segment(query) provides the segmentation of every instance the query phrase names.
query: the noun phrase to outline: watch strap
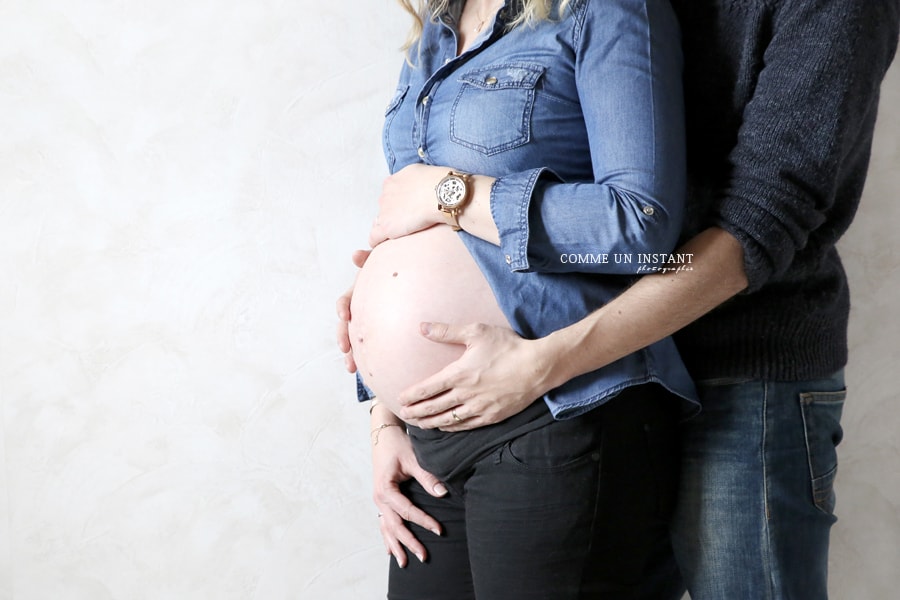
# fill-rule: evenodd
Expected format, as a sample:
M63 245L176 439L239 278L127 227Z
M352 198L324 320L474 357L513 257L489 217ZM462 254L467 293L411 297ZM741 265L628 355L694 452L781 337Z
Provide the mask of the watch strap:
M445 206L439 200L438 205L438 209L447 215L447 221L454 231L460 231L462 228L459 222L459 217L462 213L463 209L471 199L473 193L472 184L472 174L450 170L446 177L455 177L461 179L465 187L465 196L462 202L458 206L450 207Z

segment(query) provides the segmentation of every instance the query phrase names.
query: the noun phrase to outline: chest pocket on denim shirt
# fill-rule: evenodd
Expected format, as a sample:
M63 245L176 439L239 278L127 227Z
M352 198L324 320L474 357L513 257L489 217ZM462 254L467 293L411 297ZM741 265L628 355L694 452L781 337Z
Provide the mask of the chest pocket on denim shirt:
M490 156L529 142L531 131L531 119L535 95L535 87L545 69L542 65L518 63L493 65L466 72L459 79L462 85L451 110L450 136L452 141Z

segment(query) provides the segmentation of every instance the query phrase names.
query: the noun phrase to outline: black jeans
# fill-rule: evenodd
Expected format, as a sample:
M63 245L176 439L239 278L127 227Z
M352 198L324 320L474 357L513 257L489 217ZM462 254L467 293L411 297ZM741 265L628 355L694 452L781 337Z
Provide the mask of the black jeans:
M554 422L501 445L461 475L445 483L450 491L444 498L432 498L413 479L403 489L413 502L441 522L445 532L440 537L408 524L425 544L430 556L424 565L411 555L404 570L391 560L388 598L392 600L574 600L654 598L647 590L646 571L653 556L668 546L668 522L677 488L679 463L678 400L654 383L629 388L606 404L578 418Z

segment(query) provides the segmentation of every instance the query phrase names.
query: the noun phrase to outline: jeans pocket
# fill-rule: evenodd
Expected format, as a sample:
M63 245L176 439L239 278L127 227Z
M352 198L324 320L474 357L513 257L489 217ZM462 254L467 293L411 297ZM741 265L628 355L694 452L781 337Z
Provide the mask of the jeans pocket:
M453 142L489 156L523 145L530 140L531 120L537 83L544 71L544 67L536 64L509 63L479 68L462 74L460 78L462 85L451 110L450 127L450 137Z
M832 515L835 507L834 482L838 467L837 447L843 436L840 420L846 395L846 389L830 392L804 392L799 395L811 484L811 491L814 503L818 509L827 514Z
M601 455L601 426L590 418L591 413L580 417L554 422L519 436L509 441L502 450L501 460L520 470L548 473L562 471L576 467L590 461L599 462Z

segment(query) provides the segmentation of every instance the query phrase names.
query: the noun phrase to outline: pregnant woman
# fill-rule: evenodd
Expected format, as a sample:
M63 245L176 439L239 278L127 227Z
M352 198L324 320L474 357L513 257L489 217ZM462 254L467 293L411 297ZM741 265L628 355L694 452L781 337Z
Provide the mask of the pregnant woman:
M540 337L575 322L622 291L632 281L641 255L670 253L680 231L685 187L679 38L675 18L665 0L427 0L417 5L400 1L415 20L398 86L386 112L383 142L389 169L369 242L373 248L353 287L349 336L362 400L376 397L371 410L375 460L393 460L395 449L411 443L420 465L440 478L448 493L436 498L413 479L401 487L415 507L403 515L414 533L384 536L392 554L389 599L456 600L634 598L653 552L668 542L666 524L678 476L677 419L696 408L694 388L669 338L602 369L568 381L501 423L464 432L451 432L455 424L478 417L451 403L434 415L443 429L424 429L403 421L402 391L459 357L463 348L430 343L419 334L422 321L502 325L525 337ZM440 536L431 536L415 522L428 522ZM400 541L420 559L408 561ZM541 368L523 360L523 371ZM427 537L428 556L418 538Z

